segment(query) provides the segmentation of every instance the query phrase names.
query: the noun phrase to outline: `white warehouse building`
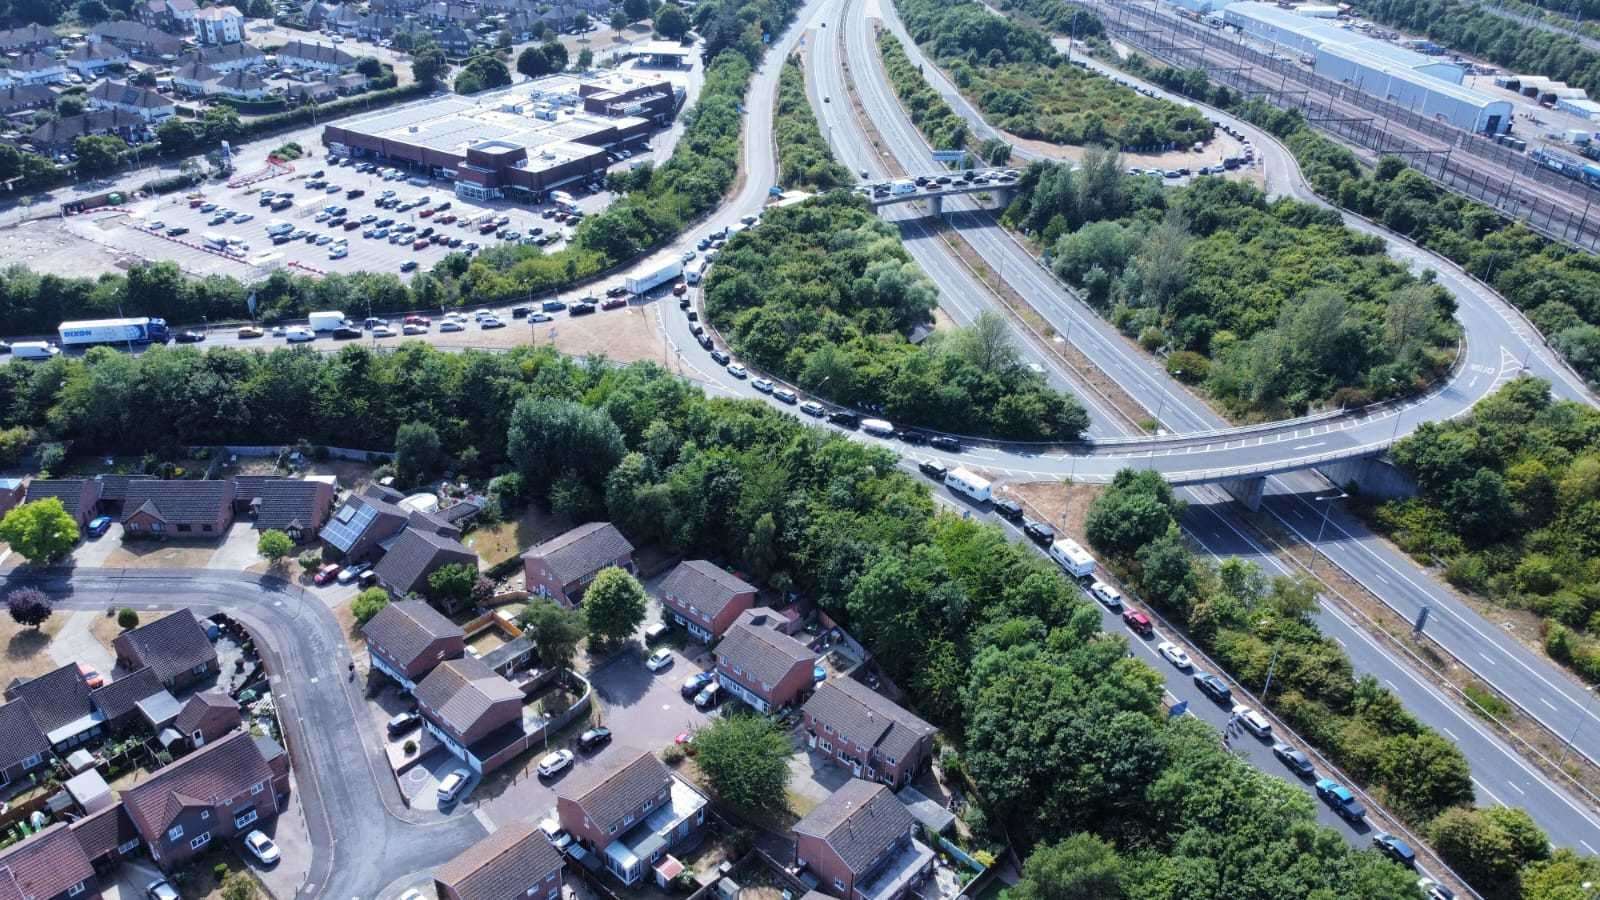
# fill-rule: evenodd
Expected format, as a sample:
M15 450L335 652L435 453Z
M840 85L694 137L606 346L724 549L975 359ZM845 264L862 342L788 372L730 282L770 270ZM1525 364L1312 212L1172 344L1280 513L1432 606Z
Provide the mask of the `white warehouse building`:
M1235 27L1248 36L1290 47L1302 55L1314 56L1320 48L1336 46L1349 47L1388 61L1393 66L1412 69L1435 78L1459 85L1463 80L1466 71L1463 66L1442 58L1427 55L1372 38L1321 19L1308 17L1269 4L1245 1L1227 4L1223 9L1224 23Z
M1315 72L1325 78L1347 84L1367 94L1385 99L1420 115L1444 121L1458 128L1478 133L1499 134L1509 130L1513 121L1513 107L1510 101L1496 99L1462 86L1435 78L1409 67L1394 65L1391 61L1348 46L1324 46L1315 53Z

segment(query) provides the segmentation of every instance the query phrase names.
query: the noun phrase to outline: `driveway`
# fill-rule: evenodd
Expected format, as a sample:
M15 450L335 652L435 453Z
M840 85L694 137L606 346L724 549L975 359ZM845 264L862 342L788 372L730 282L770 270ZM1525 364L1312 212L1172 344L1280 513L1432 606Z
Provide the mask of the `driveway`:
M67 614L66 622L51 640L49 647L50 656L57 664L82 663L89 665L109 680L115 665L115 658L111 651L93 632L92 627L98 621L106 618L103 612L83 610L76 610Z
M449 813L470 804L473 790L477 787L479 779L474 774L454 802L441 808L437 791L439 782L450 773L458 769L465 769L471 774L471 768L440 746L398 777L400 788L412 809Z
M262 561L257 551L257 544L259 534L248 521L237 521L230 528L220 545L215 550L206 564L206 568L236 571L244 571L252 565Z
M108 557L121 546L123 529L120 523L114 522L105 534L97 538L87 537L72 554L72 560L75 565L86 567L99 567L105 565Z

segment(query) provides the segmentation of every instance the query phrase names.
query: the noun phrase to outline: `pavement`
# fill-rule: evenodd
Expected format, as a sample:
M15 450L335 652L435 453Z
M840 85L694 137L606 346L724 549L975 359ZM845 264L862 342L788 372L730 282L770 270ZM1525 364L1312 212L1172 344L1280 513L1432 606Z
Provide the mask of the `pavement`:
M92 633L91 628L96 621L105 618L104 611L75 610L71 612L63 625L47 645L51 658L59 665L74 663L87 664L109 680L115 666L115 657L111 650Z
M242 520L234 523L206 564L207 568L240 572L262 561L257 549L257 544L261 533L255 529L250 521Z

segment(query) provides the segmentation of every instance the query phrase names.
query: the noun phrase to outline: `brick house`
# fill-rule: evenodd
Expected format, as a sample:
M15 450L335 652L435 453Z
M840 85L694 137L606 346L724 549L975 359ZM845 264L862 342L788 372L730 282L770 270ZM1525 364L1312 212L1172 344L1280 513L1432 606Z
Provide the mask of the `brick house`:
M134 481L152 480L155 476L140 474L104 474L95 476L95 480L98 484L98 496L97 509L100 514L112 515L120 518L127 497L128 485Z
M557 815L561 826L595 854L602 865L627 886L638 882L664 855L698 838L705 821L706 798L674 774L651 752L618 748L611 755L611 759L624 761L612 769L597 764L573 771L557 786Z
M27 52L12 60L7 68L0 70L0 75L6 78L9 83L19 83L27 85L59 83L65 81L66 71L64 64L52 55L41 52Z
M130 672L149 665L169 690L178 691L219 674L220 666L216 651L204 629L189 609L183 609L123 633L114 639L113 644L118 666Z
M192 753L122 792L121 798L134 825L158 866L167 871L179 868L215 841L228 841L277 817L288 791L288 769L272 765L248 732L239 731Z
M217 537L226 532L233 520L234 484L228 480L156 480L129 482L124 508L124 537L186 538L195 537Z
M333 45L296 40L288 42L277 53L279 65L285 68L291 67L305 70L340 73L352 70L356 63L356 57Z
M404 497L397 492L377 484L368 484L361 493L350 495L326 523L321 532L322 539L340 553L349 562L363 561L380 551L387 540L400 532L408 524L409 512L395 505Z
M131 55L108 40L94 43L85 43L73 49L66 58L66 65L87 80L91 80L113 66L127 66L131 61Z
M182 42L179 38L150 26L132 20L116 20L98 23L90 28L88 38L90 42L112 41L135 56L152 62L165 61L162 57L173 57L182 51ZM185 24L183 30L190 30Z
M723 688L763 714L793 705L808 695L815 682L815 670L818 654L803 643L777 629L775 625L783 620L772 610L758 607L742 614L714 649L716 678Z
M56 900L60 898L84 898L99 895L96 886L94 867L77 836L67 823L58 823L0 852L0 897L22 900Z
M678 564L662 583L660 589L662 603L677 624L686 628L690 634L705 643L721 639L739 615L753 606L757 589L742 579L706 560L692 560Z
M51 757L51 745L45 733L34 719L26 702L13 701L0 705L0 787L10 784L43 766Z
M530 594L548 597L568 607L576 606L584 589L602 569L615 566L634 573L633 545L609 522L595 522L580 526L531 548L523 554L526 585Z
M102 81L89 92L87 99L91 109L117 110L139 116L149 122L156 123L176 115L176 103L156 91L121 82ZM156 484L181 485L204 485L208 482L180 481L158 482Z
M242 720L241 709L238 703L222 692L213 690L196 693L189 698L173 723L173 727L188 740L191 747L197 749L220 739L240 727Z
M800 710L809 745L851 769L855 777L878 781L898 787L905 785L931 758L933 739L937 731L933 726L857 681L846 677L824 681Z
M210 67L217 72L225 74L239 69L264 66L266 62L266 53L246 42L239 43L200 47L186 54L180 62L184 64L199 63Z
M20 478L9 477L0 479L0 516L14 507L23 502L26 494L26 481ZM6 114L10 111L0 110L0 115ZM22 87L14 90L24 90ZM45 93L49 93L47 88Z
M532 819L503 826L439 868L435 875L435 889L440 900L506 900L513 897L531 900L557 900L561 893L564 858Z
M255 530L282 530L297 542L314 537L328 519L335 501L335 485L331 477L296 479L278 477L235 476L233 501L235 514L248 516ZM188 74L210 74L201 90L207 93L264 95L265 89L259 78L247 72L238 71L224 75L201 65Z
M476 554L449 534L443 534L421 528L407 527L389 548L373 570L380 584L400 596L427 589L427 576L447 565L461 564L477 570L479 561Z
M22 702L34 721L55 749L62 750L79 745L101 734L104 729L104 719L95 708L91 696L91 691L76 663L69 663L26 681L14 681L4 689L8 706Z
M67 513L82 527L95 516L99 493L99 483L93 479L35 479L27 483L25 503L53 497L60 500Z
M362 630L366 640L371 666L398 682L405 690L410 691L441 662L462 657L464 653L464 634L461 628L422 601L400 601L391 603L370 619Z
M417 686L414 693L426 730L442 742L450 752L468 764L475 772L486 773L509 758L506 752L520 752L524 745L521 712L524 696L516 686L476 657L466 656L440 663Z
M852 778L796 824L795 865L810 870L817 876L820 890L842 900L893 900L906 894L933 866L934 856L931 850L915 838L916 819L887 786Z
M125 733L137 727L142 720L140 704L149 698L167 692L154 668L146 666L128 673L101 687L91 691L90 701L103 717L107 728L115 734Z
M0 31L0 53L24 52L43 49L57 44L60 38L50 29L38 24L31 23L22 27Z

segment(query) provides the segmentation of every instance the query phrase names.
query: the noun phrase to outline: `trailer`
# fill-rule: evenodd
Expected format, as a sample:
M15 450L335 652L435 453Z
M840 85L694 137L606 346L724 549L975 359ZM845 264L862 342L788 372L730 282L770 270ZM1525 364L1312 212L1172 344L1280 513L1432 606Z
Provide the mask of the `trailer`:
M988 480L964 468L957 468L947 473L944 480L946 486L969 497L976 502L980 503L987 502L992 499L991 484Z
M312 332L330 332L344 326L344 316L342 312L336 311L318 311L309 314L309 327Z
M626 279L625 286L628 291L636 296L644 294L655 288L676 278L682 273L683 267L681 261L673 261L652 272L638 276L630 276Z
M58 328L59 344L64 347L86 346L98 344L155 343L165 343L170 337L168 326L163 318L136 317L95 320L65 321Z
M1076 578L1086 578L1094 574L1096 567L1096 561L1083 547L1071 539L1057 538L1048 549L1047 554L1069 574Z

